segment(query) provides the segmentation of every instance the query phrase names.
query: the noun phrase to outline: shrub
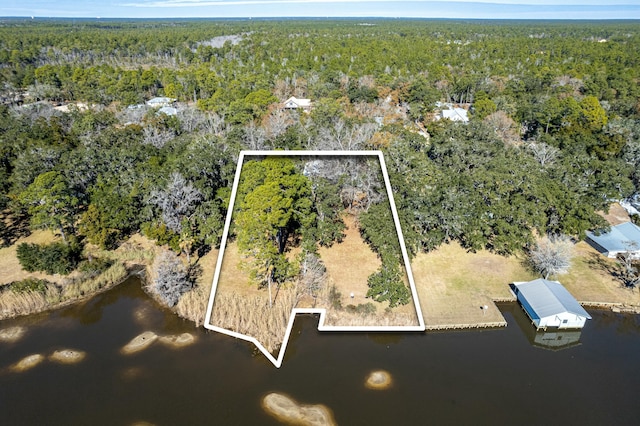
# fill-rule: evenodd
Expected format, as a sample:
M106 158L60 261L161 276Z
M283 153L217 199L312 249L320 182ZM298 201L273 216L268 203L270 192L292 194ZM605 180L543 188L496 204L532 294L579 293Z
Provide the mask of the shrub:
M43 294L45 294L49 285L56 285L46 280L32 278L28 278L23 280L13 282L4 287L4 289L14 291L12 292L18 293L37 292Z
M49 245L43 245L24 243L20 244L17 248L17 256L21 266L25 271L32 272L45 272L49 274L59 274L64 275L68 274L76 268L81 257L81 246L75 243L65 244L61 242L57 242Z
M158 224L152 223L146 223L141 226L142 233L149 238L155 240L158 245L167 245L176 252L180 252L180 236L175 232L167 228L167 226L163 223Z
M102 258L92 258L81 262L78 267L78 270L89 277L94 277L104 272L113 264L113 260Z

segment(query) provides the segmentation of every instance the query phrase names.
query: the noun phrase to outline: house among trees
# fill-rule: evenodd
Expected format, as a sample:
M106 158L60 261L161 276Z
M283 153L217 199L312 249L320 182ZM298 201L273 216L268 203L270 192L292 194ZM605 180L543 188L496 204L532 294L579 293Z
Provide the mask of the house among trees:
M529 282L517 282L513 283L517 299L537 329L546 329L550 327L561 329L581 329L587 320L592 318L569 292L558 282L540 278Z
M439 114L435 116L436 120L445 119L452 121L457 122L467 123L469 120L468 116L468 112L466 109L454 106L453 104L449 103L436 102L436 107L442 108Z
M602 254L610 258L615 258L619 255L629 253L633 259L640 259L640 227L630 222L626 222L616 226L612 226L609 232L599 234L594 232L587 231L587 236L586 241L598 251Z
M306 112L309 112L311 109L311 99L299 99L293 96L284 102L283 109L288 110L294 110L301 109Z
M147 105L154 108L159 108L163 107L170 106L175 102L176 102L176 99L168 97L155 97L145 102Z

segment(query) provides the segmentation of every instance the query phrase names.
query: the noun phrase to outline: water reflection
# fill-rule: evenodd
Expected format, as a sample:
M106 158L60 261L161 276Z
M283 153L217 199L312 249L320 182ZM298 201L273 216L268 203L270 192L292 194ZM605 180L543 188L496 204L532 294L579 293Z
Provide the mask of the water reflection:
M550 350L562 350L580 345L581 330L566 330L544 331L537 331L535 327L531 322L522 308L518 303L505 303L500 305L501 312L510 312L521 331L525 335L532 346ZM586 327L590 325L588 321Z

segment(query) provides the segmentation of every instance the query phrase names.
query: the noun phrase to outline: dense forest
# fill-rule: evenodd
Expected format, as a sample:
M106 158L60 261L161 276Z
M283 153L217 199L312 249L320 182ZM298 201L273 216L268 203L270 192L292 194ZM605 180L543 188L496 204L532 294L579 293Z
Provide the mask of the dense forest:
M12 243L23 226L52 229L72 245L95 244L112 249L137 231L187 256L219 245L238 153L243 149L383 150L408 248L412 254L433 249L445 242L458 241L469 250L485 248L501 254L519 253L532 245L535 235L569 235L580 240L585 230L607 226L596 211L607 209L611 201L638 196L640 189L640 29L636 22L601 22L372 20L232 21L185 20L57 21L7 19L0 21L0 230L3 244ZM344 208L360 201L359 215L365 237L384 259L385 228L380 217L389 214L372 189L365 169L359 167L352 180L331 183ZM468 124L435 118L444 102L469 109ZM175 114L163 114L143 103L156 95L176 98ZM311 112L282 110L282 102L291 96L312 99Z

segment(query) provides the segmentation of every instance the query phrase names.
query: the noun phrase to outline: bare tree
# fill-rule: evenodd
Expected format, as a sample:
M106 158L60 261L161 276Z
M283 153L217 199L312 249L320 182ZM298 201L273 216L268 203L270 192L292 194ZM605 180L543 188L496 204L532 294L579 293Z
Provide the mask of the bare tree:
M266 149L266 138L267 138L265 130L261 127L257 126L251 121L244 129L245 130L243 140L246 147L251 150L261 150Z
M619 269L617 275L624 285L625 287L634 288L640 285L640 270L638 266L639 259L634 254L639 248L637 243L633 242L628 242L626 245L627 251L619 254L617 257Z
M152 126L148 126L144 128L144 143L155 147L159 149L163 147L168 142L175 138L174 132L169 130L162 130Z
M564 235L549 236L539 241L533 249L529 253L532 266L547 279L551 275L566 273L571 265L571 260L573 256L573 244L568 236Z
M207 113L207 119L203 125L204 130L208 133L213 134L217 136L224 136L228 129L224 116L219 115L215 112Z
M559 153L558 149L543 142L539 143L535 142L531 142L528 146L532 153L535 159L544 167L553 163L556 159Z
M35 121L39 118L44 118L48 122L52 117L61 115L60 113L54 109L50 103L46 102L37 102L32 104L26 105L19 107L12 107L12 112L19 116L25 117L31 121Z
M165 190L156 190L151 193L150 202L160 208L163 222L171 230L177 233L182 233L182 221L193 213L197 202L201 200L202 194L195 188L178 172L171 173L169 181Z
M117 117L121 124L142 124L145 116L151 108L146 105L134 105L123 109L117 113Z
M503 111L497 111L485 117L484 122L493 128L497 136L507 145L516 145L520 143L520 136L518 127L514 120Z
M301 276L300 282L302 286L302 291L312 296L315 300L322 289L327 279L326 268L321 259L316 254L308 253L302 261L300 274Z
M281 109L276 109L270 113L267 117L265 121L265 129L267 137L271 138L275 138L279 136L285 132L288 127L294 123L294 120L298 122L297 116L297 112L293 112L284 111ZM291 116L296 116L296 119L295 119Z
M317 143L317 149L340 150L358 150L363 148L366 142L370 140L377 128L377 124L369 123L349 125L341 118L332 120L332 126L319 129L319 137Z
M199 130L204 127L207 120L206 114L196 108L190 107L187 107L178 109L177 116L180 121L181 127L184 132L190 133Z
M154 270L155 278L152 284L152 291L156 293L168 306L172 307L177 304L181 296L192 288L194 284L188 269L173 251L163 251L156 259L154 263Z

